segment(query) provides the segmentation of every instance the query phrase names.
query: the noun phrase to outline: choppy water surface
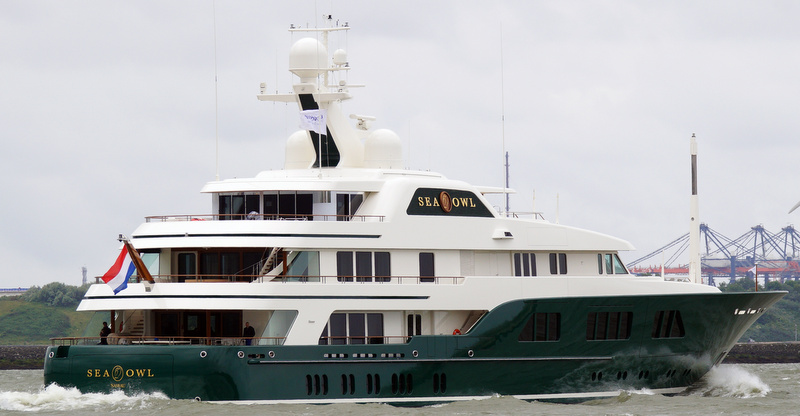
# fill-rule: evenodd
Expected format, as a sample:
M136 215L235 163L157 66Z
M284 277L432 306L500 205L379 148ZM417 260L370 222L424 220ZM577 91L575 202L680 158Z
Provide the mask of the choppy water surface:
M185 400L171 400L160 394L126 396L122 393L102 394L81 394L77 390L42 385L42 370L14 370L0 371L0 414L52 414L67 415L106 414L215 415L223 413L227 416L262 414L295 415L334 415L347 414L351 416L394 415L508 415L531 414L566 415L796 415L800 405L800 364L773 364L768 365L724 365L712 371L694 387L682 395L667 397L644 391L623 392L618 397L575 404L557 404L523 401L508 397L503 397L417 408L407 408L376 404L294 405L248 405L201 403Z

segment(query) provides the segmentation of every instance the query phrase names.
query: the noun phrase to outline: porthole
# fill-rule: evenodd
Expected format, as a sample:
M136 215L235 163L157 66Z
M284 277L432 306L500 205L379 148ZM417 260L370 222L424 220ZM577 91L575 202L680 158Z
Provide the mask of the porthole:
M200 352L200 356L201 358L205 358L207 356L207 352L203 350L203 351Z
M413 350L412 352L412 356L416 358L416 356L417 358L419 354L417 350Z
M474 351L469 349L467 353L468 357L472 358L474 355Z
M54 356L54 352L51 351L48 355L49 358L53 358Z
M243 351L238 351L237 355L240 359L244 358L245 355Z
M275 353L274 351L270 351L269 350L268 355L270 358L274 358L275 357Z

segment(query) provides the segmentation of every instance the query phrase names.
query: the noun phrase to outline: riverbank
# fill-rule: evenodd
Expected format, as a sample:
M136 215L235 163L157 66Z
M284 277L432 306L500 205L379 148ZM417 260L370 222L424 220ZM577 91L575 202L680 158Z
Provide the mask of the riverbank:
M6 346L0 344L0 370L21 369L39 369L43 368L43 363L47 345Z
M723 363L734 364L788 363L800 363L800 342L764 342L762 343L739 343L734 346ZM19 369L42 369L43 361L47 346L42 345L5 346L0 345L0 370Z
M800 363L800 342L794 342L769 342L747 343L737 343L731 350L726 358L723 362L733 364L752 364L775 363Z

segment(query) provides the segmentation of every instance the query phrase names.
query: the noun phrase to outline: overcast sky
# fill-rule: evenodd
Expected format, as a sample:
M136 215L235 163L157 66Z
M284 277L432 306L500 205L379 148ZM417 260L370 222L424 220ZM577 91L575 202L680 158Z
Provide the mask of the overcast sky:
M260 171L283 167L284 140L299 127L297 106L256 101L259 83L266 82L270 91L288 92L293 81L287 69L289 47L301 35L287 33L288 25L323 25L323 13L353 28L330 49L346 48L351 66L348 81L368 88L351 90L356 98L346 103L345 112L377 116L374 127L394 129L404 141L406 167L434 171L479 185L503 186L503 142L511 157L511 210L530 211L533 204L548 219L628 239L638 249L622 258L635 259L687 232L689 220L689 139L696 132L699 148L700 218L713 229L733 239L760 223L774 233L799 218L786 212L799 200L800 129L800 3L792 1L399 1L188 1L5 1L0 2L0 192L0 287L41 285L54 281L80 285L82 265L91 277L103 274L116 258L119 232L129 235L147 215L210 213L211 199L198 191L215 176L215 66L218 79L219 177L252 177Z

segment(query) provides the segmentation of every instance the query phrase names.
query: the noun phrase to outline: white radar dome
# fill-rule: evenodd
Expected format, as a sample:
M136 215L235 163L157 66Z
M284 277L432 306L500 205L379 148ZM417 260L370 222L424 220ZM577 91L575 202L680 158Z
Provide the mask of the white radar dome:
M304 130L299 130L294 133L288 138L285 150L285 160L284 169L306 169L311 167L315 160L316 156L315 150L308 131Z
M311 38L303 38L294 43L290 50L289 61L289 70L301 78L302 81L311 81L327 69L327 50L323 44L315 39Z
M402 169L402 144L398 135L392 131L387 129L379 129L372 132L367 138L364 143L364 165L368 168L397 169Z
M345 50L343 49L338 49L334 52L333 57L333 63L340 66L345 65L347 62L347 54Z

